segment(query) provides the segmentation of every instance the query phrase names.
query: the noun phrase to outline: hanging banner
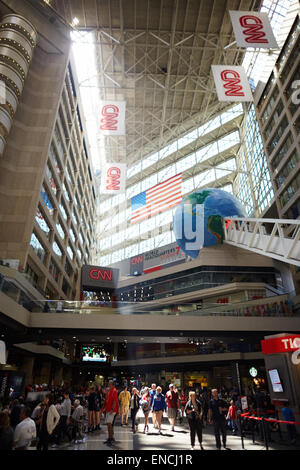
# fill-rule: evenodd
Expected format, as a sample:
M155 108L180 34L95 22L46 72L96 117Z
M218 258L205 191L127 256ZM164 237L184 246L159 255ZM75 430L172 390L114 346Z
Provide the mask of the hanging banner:
M120 194L125 192L126 188L126 181L127 165L119 163L105 163L101 169L101 194Z
M274 36L267 13L255 12L229 11L235 37L238 47L242 47L249 48L247 47L262 48L278 48L278 45Z
M212 70L217 92L219 101L236 101L240 102L244 101L248 102L253 100L251 89L245 72L243 67L241 66L212 65Z
M100 132L104 135L125 135L125 123L126 101L116 101L101 101L100 108Z

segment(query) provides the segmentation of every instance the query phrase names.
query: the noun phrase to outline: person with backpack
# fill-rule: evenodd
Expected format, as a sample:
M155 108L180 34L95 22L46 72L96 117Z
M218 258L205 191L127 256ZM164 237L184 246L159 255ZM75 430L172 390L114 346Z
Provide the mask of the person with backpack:
M149 431L149 427L148 422L149 415L151 408L151 396L148 387L145 387L142 397L140 401L140 405L142 410L144 414L145 419L144 428L144 433Z
M167 410L167 406L165 401L165 397L162 393L162 388L159 386L157 386L156 391L152 398L152 405L151 403L152 409L152 413L155 414L155 422L157 423L158 433L162 434L161 430L161 426L163 414L163 412Z

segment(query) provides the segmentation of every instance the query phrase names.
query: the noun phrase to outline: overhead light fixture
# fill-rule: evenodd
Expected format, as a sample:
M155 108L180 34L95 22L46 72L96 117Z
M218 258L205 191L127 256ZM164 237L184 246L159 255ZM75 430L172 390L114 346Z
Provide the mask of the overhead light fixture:
M74 17L72 23L71 22L72 26L77 26L79 23L79 19L76 17Z

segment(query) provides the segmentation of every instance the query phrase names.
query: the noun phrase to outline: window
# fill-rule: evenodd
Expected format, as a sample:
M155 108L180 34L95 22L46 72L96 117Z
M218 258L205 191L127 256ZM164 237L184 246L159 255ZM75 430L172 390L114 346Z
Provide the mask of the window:
M56 173L59 177L60 179L62 176L62 172L61 165L59 162L57 154L54 146L52 142L50 149L50 154L53 160L55 171Z
M63 162L65 158L64 151L64 147L62 141L62 140L58 126L58 124L56 124L55 129L55 133L57 148L61 157L61 158Z
M280 115L283 109L283 105L281 100L279 100L279 101L271 117L272 118L268 118L268 124L265 129L265 133L267 138L269 137L277 123Z
M281 185L296 167L300 160L300 156L295 149L294 151L290 157L285 164L283 168L278 174L275 178L276 182L278 189Z
M291 133L289 132L283 143L278 151L274 157L271 164L274 171L277 167L278 167L281 161L285 156L288 151L293 144L293 139Z
M74 208L73 207L72 218L72 219L76 227L77 226L78 228L79 224L79 220L78 217Z
M288 123L286 115L284 115L284 116L276 130L271 141L270 140L270 145L274 150L288 125Z
M63 241L65 237L65 233L60 223L58 221L56 224L56 227L60 236L62 239Z
M275 86L271 96L261 116L262 123L265 124L266 122L269 118L274 108L274 104L279 93L279 90L277 86Z
M291 182L287 188L282 194L280 197L280 201L283 208L291 198L295 195L297 191L300 187L300 174L298 174Z
M59 205L60 210L62 215L65 221L66 220L67 222L68 217L66 207L63 201L61 201Z
M69 246L67 246L67 251L71 259L72 261L74 257L74 254L73 249Z
M75 243L76 237L75 239L75 234L72 227L71 226L69 230L70 236L71 238L74 243Z
M37 222L39 226L44 233L47 238L49 239L50 237L50 228L45 218L42 210L40 205L39 204L36 214L35 219Z
M64 277L63 279L62 286L62 290L66 296L68 296L69 290L70 288L68 283Z
M63 254L61 249L57 241L57 239L55 239L52 246L54 252L59 258L63 258L62 257Z
M51 201L48 193L44 187L45 186L42 186L41 191L41 195L46 206L51 216L52 216L54 212L54 208Z
M71 198L70 197L68 190L66 187L65 182L63 185L63 193L68 203L70 203Z
M43 263L44 261L46 256L46 252L44 248L37 237L34 233L32 233L30 241L30 245L36 254L41 260Z
M59 278L59 273L60 271L57 265L52 258L51 258L49 266L49 271L52 276L55 280L57 283Z
M65 271L70 278L72 274L72 271L73 273L72 267L67 258L66 257L65 266Z

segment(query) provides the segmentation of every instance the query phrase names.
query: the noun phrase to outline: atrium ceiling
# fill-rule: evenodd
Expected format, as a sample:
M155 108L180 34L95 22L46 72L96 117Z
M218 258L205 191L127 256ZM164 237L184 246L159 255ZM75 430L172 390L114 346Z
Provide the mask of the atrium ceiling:
M51 0L50 5L54 11L76 30L80 32L88 30L93 33L97 64L97 85L101 99L126 100L126 136L116 137L106 136L103 144L107 161L116 161L125 162L129 165L158 150L168 143L192 129L200 126L228 105L218 101L211 71L211 64L241 65L246 50L236 47L228 10L259 11L261 4L261 0L60 0Z

